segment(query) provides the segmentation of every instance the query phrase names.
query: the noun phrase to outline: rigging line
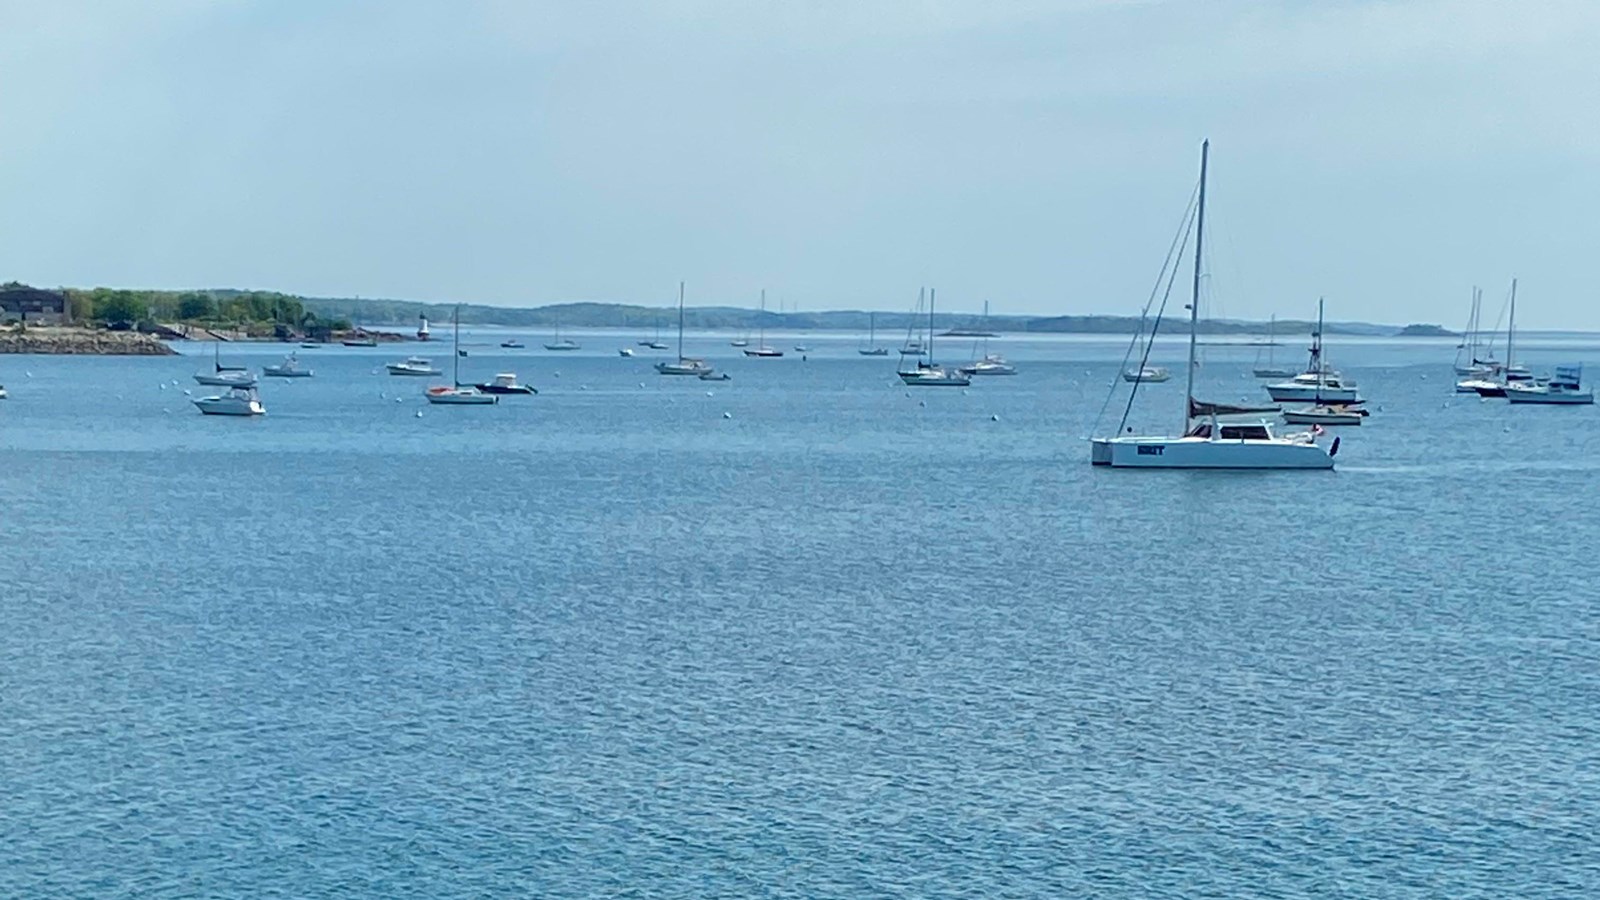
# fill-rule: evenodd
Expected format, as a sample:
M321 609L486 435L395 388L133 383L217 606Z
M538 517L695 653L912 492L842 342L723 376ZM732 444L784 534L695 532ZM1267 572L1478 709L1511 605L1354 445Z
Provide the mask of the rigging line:
M1150 338L1146 343L1140 364L1140 378L1134 382L1134 388L1130 390L1128 399L1118 426L1118 435L1122 433L1130 414L1133 403L1153 346L1154 340L1176 279L1178 275L1178 266L1174 265L1171 269L1161 303L1151 329ZM1191 219L1191 227L1185 231L1179 251L1180 257L1187 244L1188 238L1193 231L1193 222Z
M1181 255L1180 239L1186 243L1198 197L1198 182L1176 229L1170 246L1147 301L1142 310L1139 326L1132 337L1117 370L1113 375L1109 391L1093 424L1092 433L1098 433L1100 424L1113 398L1121 376L1143 333L1144 323L1154 302L1169 268L1174 267L1176 257ZM1144 355L1148 357L1148 346Z

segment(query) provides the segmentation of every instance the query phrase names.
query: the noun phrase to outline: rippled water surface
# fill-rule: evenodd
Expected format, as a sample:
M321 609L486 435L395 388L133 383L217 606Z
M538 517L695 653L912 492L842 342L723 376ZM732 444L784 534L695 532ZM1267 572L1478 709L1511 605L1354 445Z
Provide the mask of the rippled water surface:
M0 896L1237 896L1482 897L1600 895L1600 579L1596 575L1600 410L1512 407L1451 394L1448 345L1367 341L1333 350L1376 409L1367 426L1346 431L1335 473L1128 472L1091 469L1085 441L1123 348L1109 341L1002 342L1023 374L955 390L897 388L890 360L858 358L853 339L807 336L808 359L736 360L725 339L694 342L735 376L723 385L664 378L614 351L635 336L590 336L572 357L472 343L464 377L515 368L542 393L489 408L427 408L418 382L376 374L393 349L300 351L317 377L264 388L264 420L202 418L183 396L203 359L0 358L0 608ZM1212 400L1262 399L1246 348L1209 348L1199 381ZM1176 379L1141 398L1134 421L1173 429L1183 388ZM1534 366L1600 355L1570 345L1528 350ZM239 362L272 362L274 347L233 348ZM1175 343L1157 361L1183 369Z

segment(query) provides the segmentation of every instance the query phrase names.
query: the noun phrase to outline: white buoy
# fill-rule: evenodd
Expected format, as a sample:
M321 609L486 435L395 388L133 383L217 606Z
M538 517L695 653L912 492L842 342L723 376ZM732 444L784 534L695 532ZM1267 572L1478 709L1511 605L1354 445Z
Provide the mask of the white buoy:
M423 417L423 411L419 409L415 413L415 417L419 418Z
M397 404L403 402L403 398L399 397L397 397L393 399Z
M705 396L710 397L714 396L714 395L713 391L709 390L705 391Z
M722 415L722 419L731 419L731 413L725 411Z
M640 381L638 385L641 389L645 387L645 383Z
M167 387L168 386L164 383L158 386L160 390L164 391Z
M185 396L192 396L192 391L186 388L183 392Z
M991 421L995 422L999 422L999 416L996 414L991 414Z

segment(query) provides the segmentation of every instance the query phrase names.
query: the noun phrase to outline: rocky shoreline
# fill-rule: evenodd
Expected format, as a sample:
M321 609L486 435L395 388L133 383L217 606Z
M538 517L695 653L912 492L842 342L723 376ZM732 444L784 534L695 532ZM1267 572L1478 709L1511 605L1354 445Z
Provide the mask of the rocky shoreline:
M0 330L0 354L103 355L126 355L155 356L178 355L176 351L156 337L136 332L64 327Z

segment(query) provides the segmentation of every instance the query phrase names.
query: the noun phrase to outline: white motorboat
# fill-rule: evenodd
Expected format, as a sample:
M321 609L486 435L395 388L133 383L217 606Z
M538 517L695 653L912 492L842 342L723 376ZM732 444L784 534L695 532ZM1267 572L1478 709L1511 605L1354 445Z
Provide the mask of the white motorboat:
M1361 402L1358 386L1327 365L1322 348L1322 302L1319 298L1319 316L1317 330L1313 333L1307 369L1286 382L1281 382L1265 385L1269 395L1274 402L1300 402L1346 404L1356 404Z
M430 359L418 356L411 356L402 362L385 364L390 375L401 376L419 376L428 377L441 375L442 371L433 365Z
M193 403L205 415L253 416L265 414L265 409L254 387L231 387L225 394L194 399Z
M749 340L742 338L730 340L730 346L736 348L744 348L749 346Z
M277 365L266 365L262 367L262 375L267 377L290 378L301 378L312 377L314 373L311 369L303 368L300 364L295 354L291 353L283 362Z
M311 349L317 349L322 346L320 342L310 341L304 341L299 344L300 348Z
M8 399L8 394L6 390L3 385L0 385L0 400Z
M518 383L516 374L511 372L498 373L489 382L479 383L474 386L483 393L507 395L516 394L538 394L537 389L529 385Z
M624 348L620 348L618 352L620 357L629 358L635 356L634 349L625 347Z
M1296 409L1285 409L1281 412L1285 422L1289 424L1332 426L1354 425L1358 427L1369 413L1365 409L1334 405L1314 405Z
M1332 469L1339 444L1337 437L1327 450L1316 443L1316 432L1278 436L1267 422L1223 423L1218 408L1212 408L1208 417L1195 422L1194 377L1197 343L1197 327L1203 259L1203 244L1209 141L1202 145L1200 182L1193 220L1194 238L1194 265L1190 304L1190 330L1183 429L1178 436L1125 436L1128 403L1114 436L1094 438L1091 443L1092 465L1129 468L1304 469ZM1136 393L1142 383L1136 381L1132 390Z
M1122 374L1123 380L1127 382L1162 383L1170 380L1170 373L1168 369L1161 367L1146 366L1141 368L1125 370Z
M1558 366L1546 384L1506 383L1503 395L1513 404L1577 405L1592 405L1594 401L1593 390L1581 387L1581 366Z
M1306 372L1295 376L1291 381L1267 385L1267 390L1271 399L1276 402L1324 402L1349 404L1362 403L1358 388L1354 383L1345 381L1339 373L1331 370L1324 370L1316 372Z
M453 341L456 351L453 355L453 375L451 385L430 386L425 392L425 397L430 404L441 405L490 405L499 402L496 394L483 391L474 386L463 386L459 379L459 362L462 356L459 346L459 303L453 311ZM510 379L513 384L515 379L513 374Z
M715 370L703 359L685 357L683 351L684 315L684 283L680 282L678 329L678 359L674 362L664 361L654 364L658 373L665 376L699 376Z
M959 369L937 365L934 360L934 321L935 291L928 290L928 312L927 361L918 361L914 369L896 371L903 383L909 386L967 386L971 383L970 376Z
M509 339L501 342L500 347L506 349L525 349L525 343L515 339Z

